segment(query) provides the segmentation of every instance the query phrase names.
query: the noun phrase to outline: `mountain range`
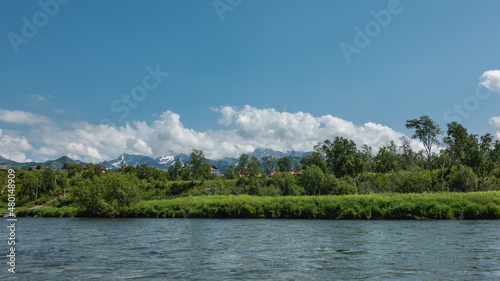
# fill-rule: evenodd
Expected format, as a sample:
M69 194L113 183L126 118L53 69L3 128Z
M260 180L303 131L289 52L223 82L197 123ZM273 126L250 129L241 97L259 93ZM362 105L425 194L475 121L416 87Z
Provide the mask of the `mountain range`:
M127 154L123 154L115 159L104 161L100 163L109 169L115 169L120 168L123 164L131 166L135 166L143 164L162 170L166 170L179 159L183 163L189 160L190 156L186 154L167 155L156 158L152 158L148 156ZM270 149L263 149L259 148L248 155L251 156L256 156L260 161L264 156L273 157L277 159L285 157L290 157L293 166L300 161L301 158L307 155L311 154L311 152L300 152L296 151L284 152L275 151ZM11 167L27 167L40 165L54 169L61 169L64 163L84 163L79 160L74 160L66 156L64 156L57 159L44 162L27 162L23 163L11 161ZM238 161L238 158L231 158L227 157L222 159L212 160L208 159L210 165L215 165L220 171L225 171L232 165L236 165ZM9 160L1 156L0 157L0 165L8 165Z

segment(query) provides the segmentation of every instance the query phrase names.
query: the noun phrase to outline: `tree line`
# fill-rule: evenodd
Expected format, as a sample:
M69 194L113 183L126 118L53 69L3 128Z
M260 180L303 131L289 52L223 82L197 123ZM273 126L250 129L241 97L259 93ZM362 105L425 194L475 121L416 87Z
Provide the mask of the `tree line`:
M448 191L465 192L483 190L500 190L500 142L490 134L480 136L468 132L466 128L457 122L449 123L445 132L427 116L422 116L418 119L406 120L406 127L415 131L411 138L418 140L423 146L424 150L414 151L409 137L403 137L397 142L391 141L374 153L371 147L364 145L358 148L354 141L340 136L321 142L314 146L312 153L302 158L293 165L291 159L287 157L276 159L269 157L258 158L247 154L240 155L238 162L230 166L222 178L211 174L209 163L202 150L192 149L189 160L183 163L178 159L165 171L143 165L134 167L124 165L116 170L103 172L100 165L89 163L83 169L77 164L70 165L68 172L47 169L30 172L23 168L17 170L16 196L18 204L42 204L55 199L63 205L75 204L91 210L93 214L118 212L121 206L130 206L142 199L157 199L190 195L248 194L262 196L366 194L391 192L404 193L414 193ZM0 181L5 183L6 172L0 170ZM293 170L300 171L299 175L291 175ZM4 192L2 198L7 200Z

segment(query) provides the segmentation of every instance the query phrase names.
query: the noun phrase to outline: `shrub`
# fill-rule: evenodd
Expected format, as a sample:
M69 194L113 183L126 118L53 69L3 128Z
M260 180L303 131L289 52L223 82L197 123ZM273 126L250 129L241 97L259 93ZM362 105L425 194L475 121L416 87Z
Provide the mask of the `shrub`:
M464 192L475 191L477 188L478 180L475 174L471 168L461 165L452 167L449 177L450 177L450 182L451 190L454 191Z
M392 189L394 192L409 193L418 193L427 192L432 189L432 179L429 171L418 168L410 171L406 171L402 170L397 172L392 173L390 177L392 185Z

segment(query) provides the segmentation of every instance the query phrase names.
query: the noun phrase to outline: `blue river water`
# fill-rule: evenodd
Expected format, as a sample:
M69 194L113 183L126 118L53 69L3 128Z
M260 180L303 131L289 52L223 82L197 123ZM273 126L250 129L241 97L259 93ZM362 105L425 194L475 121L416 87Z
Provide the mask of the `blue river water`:
M307 220L233 219L141 219L57 218L18 218L16 232L16 274L7 272L7 242L9 233L4 225L0 242L3 259L0 275L0 280L359 280L500 280L500 221L353 221Z

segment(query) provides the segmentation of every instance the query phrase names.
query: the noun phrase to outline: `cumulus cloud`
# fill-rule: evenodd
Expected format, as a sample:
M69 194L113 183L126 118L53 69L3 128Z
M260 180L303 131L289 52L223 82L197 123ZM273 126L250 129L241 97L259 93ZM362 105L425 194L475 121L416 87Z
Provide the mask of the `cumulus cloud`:
M221 117L218 122L223 125L231 125L233 121L233 117L236 113L236 109L234 107L228 106L223 106L225 107L213 108L212 109L213 111L220 112L222 116Z
M28 112L20 111L12 111L0 109L0 121L17 124L37 125L40 124L48 124L53 123L51 119L45 116Z
M190 149L195 148L203 150L208 158L213 159L232 157L251 152L257 148L267 148L279 151L311 151L316 143L329 139L333 139L337 136L342 136L355 141L359 147L364 144L372 146L376 152L379 147L387 145L390 140L398 141L404 135L386 126L369 122L359 126L332 115L316 116L303 112L292 113L288 112L279 112L274 109L259 109L248 105L241 108L224 106L213 110L221 113L220 123L225 125L225 129L217 130L197 131L184 127L179 115L170 111L166 111L150 124L139 120L123 126L99 125L82 122L69 124L66 128L54 126L35 126L26 133L26 137L17 138L17 142L23 142L24 147L18 151L30 152L32 158L41 159L54 158L64 155L84 161L98 162L115 158L124 153L145 155L153 157L157 157L172 153L189 153ZM28 140L37 145L35 149L29 144Z
M233 114L235 129L235 138L240 143L244 143L256 147L265 147L280 151L293 150L304 151L308 151L312 150L313 146L319 142L341 136L354 140L359 145L367 144L375 148L386 145L391 140L397 141L403 134L394 131L386 126L369 122L359 126L337 117L327 115L316 117L309 113L299 112L295 113L283 112L279 112L274 109L258 109L247 105Z
M500 70L490 70L483 73L482 78L484 81L480 83L482 85L488 89L489 90L495 92L500 93Z
M25 137L16 137L9 134L3 133L5 132L0 128L0 155L6 158L11 157L12 161L23 162L27 162L32 161L27 158L23 151L29 151L33 149L32 145L28 141Z
M499 139L500 141L500 116L496 116L498 117L492 117L489 122L490 122L490 124L494 125L496 129L496 135L497 139Z

